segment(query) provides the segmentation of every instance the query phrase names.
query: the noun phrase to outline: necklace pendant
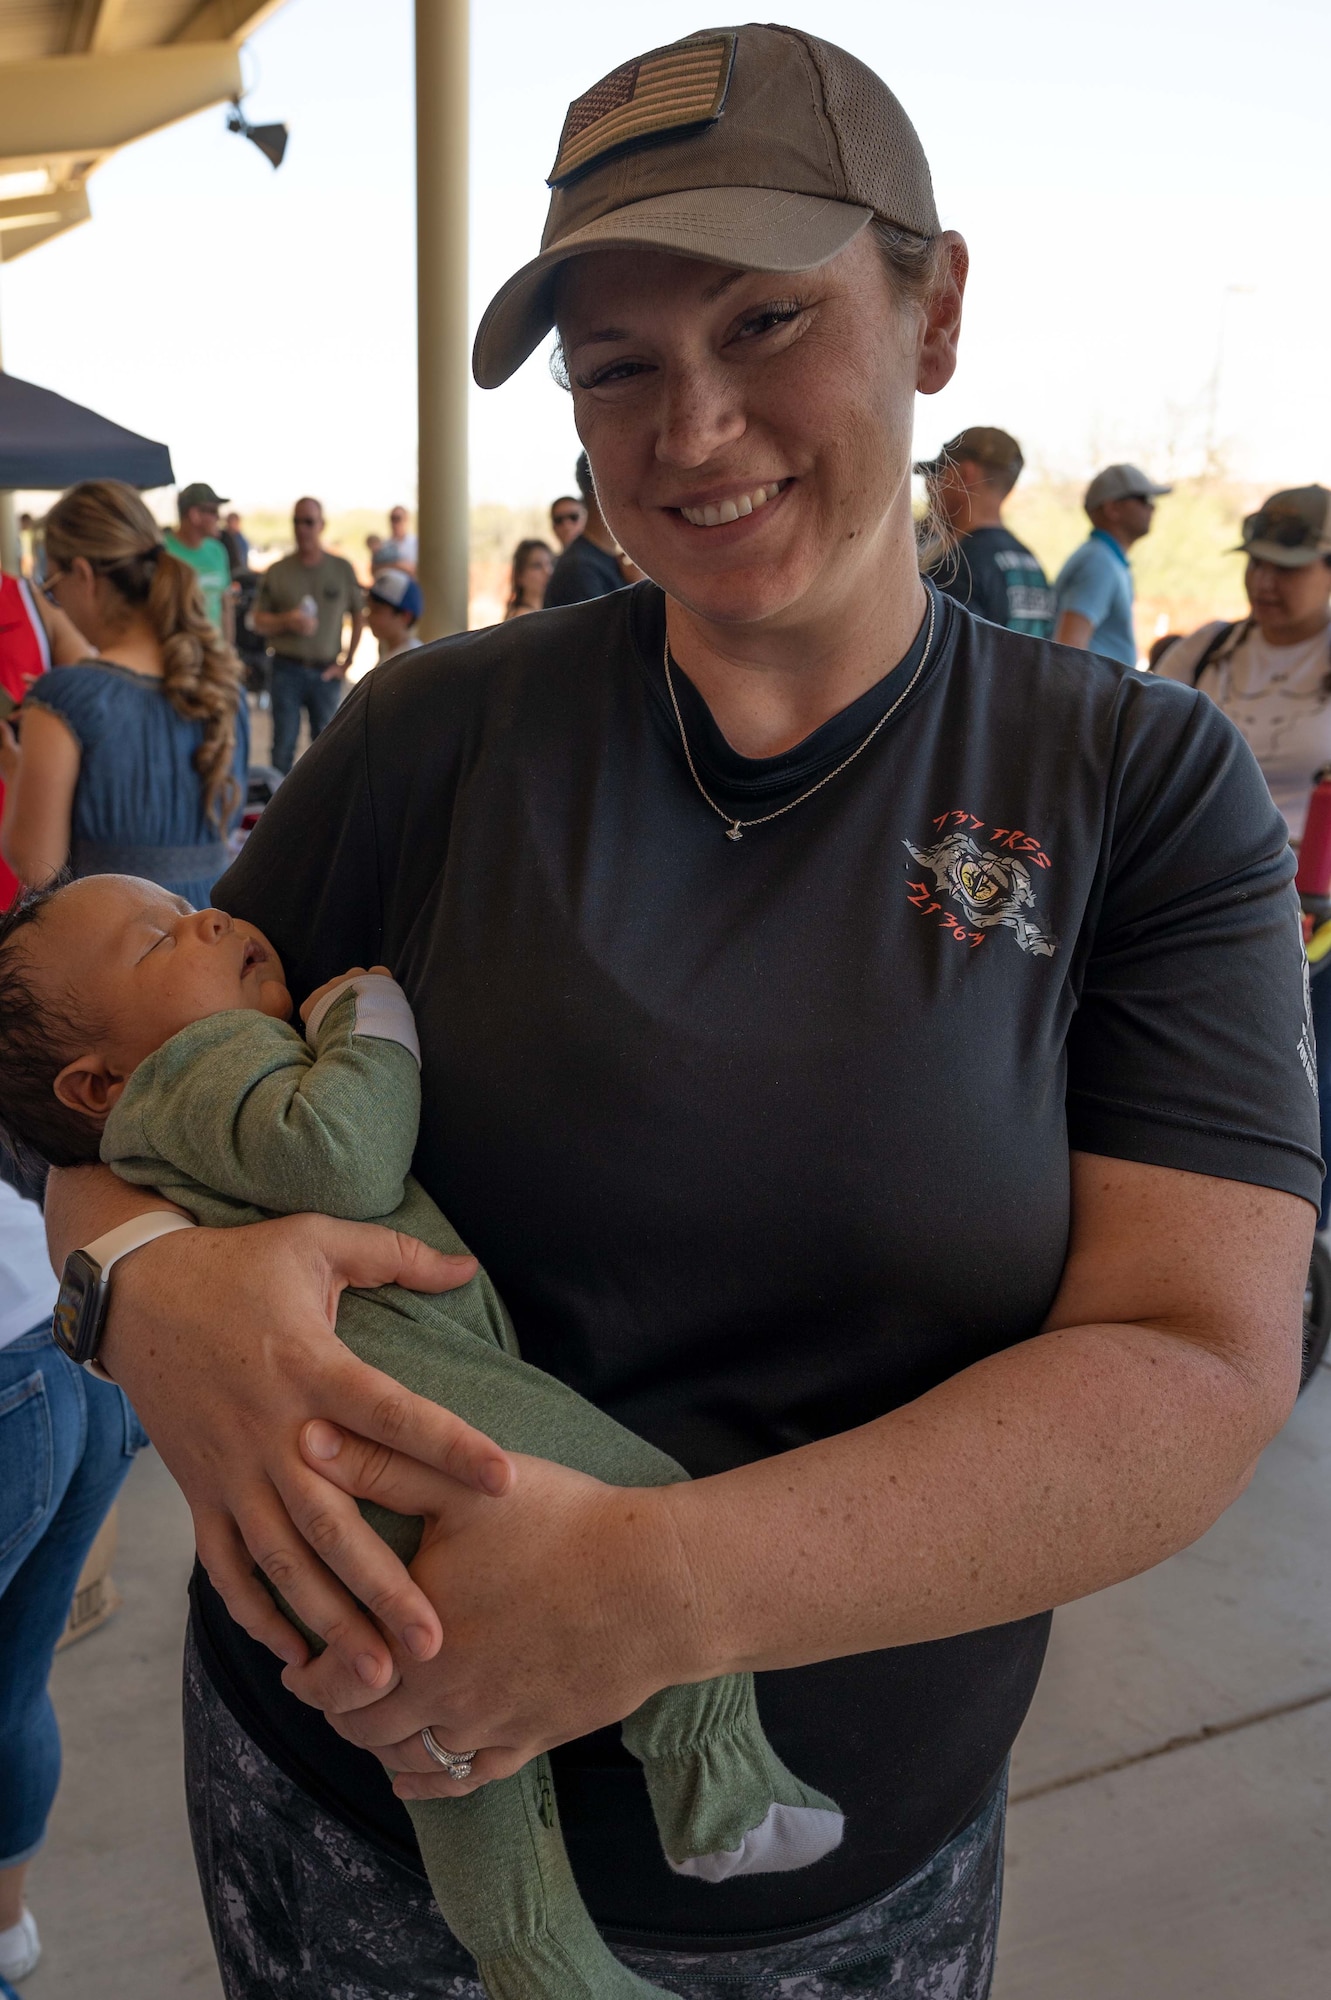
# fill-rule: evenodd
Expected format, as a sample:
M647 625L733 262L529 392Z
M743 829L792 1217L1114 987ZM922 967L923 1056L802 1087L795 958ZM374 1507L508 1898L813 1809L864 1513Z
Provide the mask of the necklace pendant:
M734 825L726 830L726 837L732 841L740 841L743 837L740 825L737 821Z

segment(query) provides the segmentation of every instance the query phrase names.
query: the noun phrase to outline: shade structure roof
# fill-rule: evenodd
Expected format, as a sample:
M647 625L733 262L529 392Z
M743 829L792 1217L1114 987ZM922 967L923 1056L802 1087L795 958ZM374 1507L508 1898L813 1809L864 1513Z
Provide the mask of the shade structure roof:
M133 432L51 391L0 371L0 489L59 490L86 478L117 478L141 490L174 484L174 475L168 447Z
M90 217L87 181L98 165L119 147L184 116L241 95L240 45L282 0L0 0L0 261L9 261Z

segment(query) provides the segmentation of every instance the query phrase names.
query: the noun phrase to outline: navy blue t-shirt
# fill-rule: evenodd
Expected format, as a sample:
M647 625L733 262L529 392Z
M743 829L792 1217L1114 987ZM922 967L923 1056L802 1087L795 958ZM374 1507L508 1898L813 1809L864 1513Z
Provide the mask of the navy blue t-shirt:
M1068 1241L1070 1148L1287 1189L1316 1204L1320 1177L1299 923L1286 835L1246 744L1213 704L1189 690L986 624L940 598L935 646L916 680L924 634L890 674L786 755L750 761L731 750L684 673L676 681L701 781L738 818L769 812L833 769L909 686L867 751L804 804L733 842L690 778L663 680L664 598L650 582L606 599L424 647L368 676L286 782L217 895L274 939L297 997L352 964L389 963L414 1005L423 1051L423 1116L415 1171L498 1283L526 1355L703 1476L863 1424L1039 1329L1058 1287ZM844 1846L805 1872L704 1885L671 1874L656 1843L640 1773L611 1729L557 1751L554 1764L569 1852L593 1916L613 1934L708 1947L817 1926L901 1881L973 1815L996 1781L1036 1685L1049 1623L1044 1617L759 1677L759 1707L779 1754L847 1811ZM200 1580L196 1616L211 1676L250 1734L326 1807L409 1861L415 1844L380 1767L281 1690L278 1663L247 1639Z
M994 623L1037 638L1051 638L1054 627L1054 598L1043 570L1033 552L1004 526L978 527L960 538L932 574L935 583L958 603Z
M566 607L613 593L626 587L623 575L616 557L593 542L584 534L575 538L559 556L545 594L545 608Z

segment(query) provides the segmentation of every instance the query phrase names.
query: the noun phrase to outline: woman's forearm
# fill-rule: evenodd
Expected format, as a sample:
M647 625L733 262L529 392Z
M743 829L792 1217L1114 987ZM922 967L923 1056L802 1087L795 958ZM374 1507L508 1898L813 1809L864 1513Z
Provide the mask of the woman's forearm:
M854 1432L657 1496L678 1541L689 1584L698 1673L784 1668L856 1652L932 1640L1047 1610L1149 1568L1202 1534L1242 1490L1279 1414L1230 1360L1174 1335L1138 1326L1091 1326L1044 1335L974 1366L908 1406Z

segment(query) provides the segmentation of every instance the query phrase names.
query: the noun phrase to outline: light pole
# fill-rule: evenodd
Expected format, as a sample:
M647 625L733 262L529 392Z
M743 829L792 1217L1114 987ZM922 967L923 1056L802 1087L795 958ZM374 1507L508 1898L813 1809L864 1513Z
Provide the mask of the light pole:
M467 629L469 548L468 425L469 344L468 293L469 0L416 0L417 287L418 291L419 573L424 599L422 637L433 638Z

